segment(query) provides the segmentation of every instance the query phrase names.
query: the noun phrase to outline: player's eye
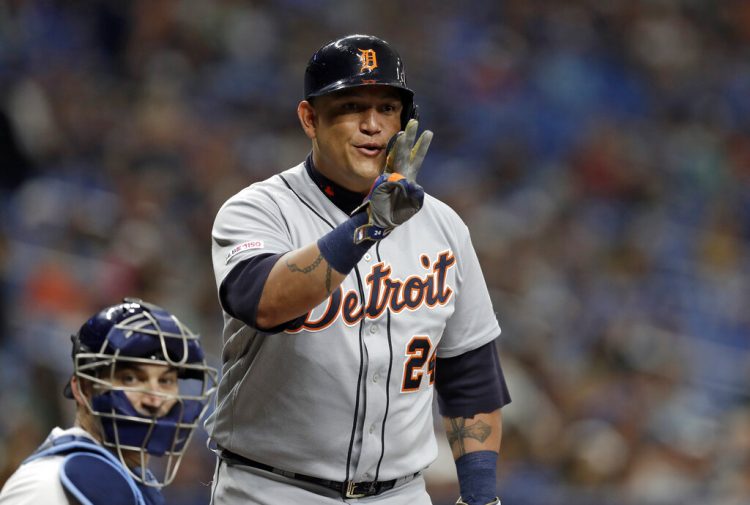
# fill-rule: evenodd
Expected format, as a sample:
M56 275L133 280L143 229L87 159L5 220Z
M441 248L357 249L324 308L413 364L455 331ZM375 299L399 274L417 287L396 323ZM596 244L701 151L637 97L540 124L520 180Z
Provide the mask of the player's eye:
M356 112L360 110L360 105L354 102L346 102L341 105L341 110L345 112Z
M136 385L139 381L138 377L134 373L130 372L124 372L119 374L117 378L118 378L120 382L124 385Z
M172 386L176 384L177 383L177 379L176 375L169 374L161 377L160 376L159 383L162 386Z
M389 115L394 115L400 113L402 109L402 105L400 101L396 100L384 103L380 107L381 113Z

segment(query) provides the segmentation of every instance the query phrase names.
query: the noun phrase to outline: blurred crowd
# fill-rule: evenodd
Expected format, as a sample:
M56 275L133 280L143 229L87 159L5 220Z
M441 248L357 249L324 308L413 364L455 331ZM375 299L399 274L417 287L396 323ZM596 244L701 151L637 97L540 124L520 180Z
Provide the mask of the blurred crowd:
M498 491L504 502L515 505L667 505L689 503L750 504L750 36L750 3L745 0L573 0L431 1L283 0L7 0L0 3L0 405L0 484L55 426L71 424L73 407L60 393L71 370L69 337L92 312L130 295L163 305L201 334L213 365L219 365L222 324L210 261L210 227L220 204L242 187L301 162L310 147L295 118L306 60L321 44L348 33L371 33L385 38L400 51L421 112L421 124L436 134L419 179L426 189L454 207L469 225L503 330L499 351L514 402L505 408ZM203 435L196 437L176 483L166 493L171 504L207 504L213 463ZM436 505L454 502L457 491L451 460L443 454L428 474Z

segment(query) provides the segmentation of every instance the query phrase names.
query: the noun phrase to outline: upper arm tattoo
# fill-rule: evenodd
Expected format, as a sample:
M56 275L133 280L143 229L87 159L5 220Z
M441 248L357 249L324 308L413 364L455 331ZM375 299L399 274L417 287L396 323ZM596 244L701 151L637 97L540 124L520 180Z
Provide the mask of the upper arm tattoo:
M446 431L449 444L453 449L454 443L459 456L466 454L464 439L472 438L484 443L491 433L492 429L488 424L481 420L479 420L470 425L466 426L466 418L450 418L450 427Z
M323 260L322 254L319 254L317 258L309 265L304 267L299 267L296 263L292 263L288 260L286 260L286 265L289 271L302 273L304 274L308 274L316 270ZM331 295L331 286L332 278L331 280L332 268L326 261L325 287L327 295Z
M300 267L296 264L292 263L288 260L286 260L286 264L288 269L293 272L299 272L304 274L308 274L313 271L317 268L324 258L320 253L317 258L309 265L305 267Z

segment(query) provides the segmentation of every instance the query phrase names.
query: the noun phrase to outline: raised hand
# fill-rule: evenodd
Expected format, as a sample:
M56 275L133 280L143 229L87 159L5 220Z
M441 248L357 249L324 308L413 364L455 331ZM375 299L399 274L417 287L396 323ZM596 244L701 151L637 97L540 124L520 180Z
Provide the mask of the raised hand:
M368 215L368 222L355 230L354 243L360 243L366 240L378 241L384 238L397 226L404 223L422 208L424 197L424 190L415 180L428 149L433 135L431 131L424 131L415 144L418 124L413 118L408 123L404 131L398 133L389 144L384 173L376 179L369 193L363 202L351 215L366 211Z

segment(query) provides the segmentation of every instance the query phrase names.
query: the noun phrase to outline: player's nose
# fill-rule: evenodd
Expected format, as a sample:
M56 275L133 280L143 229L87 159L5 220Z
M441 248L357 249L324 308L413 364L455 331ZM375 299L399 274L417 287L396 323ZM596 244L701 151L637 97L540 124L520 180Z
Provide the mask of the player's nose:
M150 415L156 415L160 410L166 399L160 395L153 393L144 393L140 399L140 405L143 410Z
M361 117L360 126L361 131L370 135L376 134L382 130L381 117L375 107L371 107L364 110Z

